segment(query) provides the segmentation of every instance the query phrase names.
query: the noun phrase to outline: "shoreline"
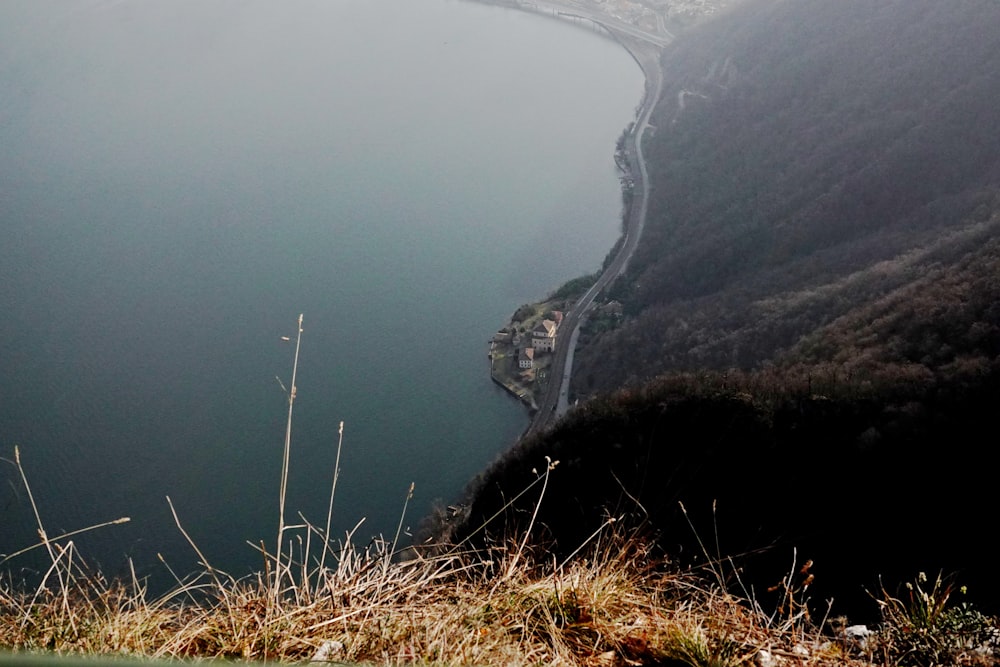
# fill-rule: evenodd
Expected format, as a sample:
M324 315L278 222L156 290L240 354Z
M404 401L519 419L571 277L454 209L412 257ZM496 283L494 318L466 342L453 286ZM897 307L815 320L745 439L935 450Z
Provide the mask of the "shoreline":
M505 383L495 375L493 365L491 362L491 371L490 375L492 381L516 400L524 405L529 410L529 415L533 415L537 410L537 406L534 401L532 396L530 399L529 396L519 391L514 387Z
M623 272L636 248L644 226L648 197L646 165L640 148L641 140L649 126L649 117L662 91L663 75L659 60L663 46L674 38L672 34L664 37L646 32L603 13L555 2L543 2L525 6L518 0L474 0L479 3L515 9L562 20L578 25L582 19L600 27L603 35L616 41L635 61L644 77L643 93L636 108L635 119L624 125L622 159L615 152L613 159L623 174L623 200L627 186L629 198L622 214L622 233L609 250L604 269L595 284L567 309L565 325L560 339L576 343L580 328L598 296ZM574 350L565 344L556 346L547 370L549 379L543 390L536 386L529 394L531 401L526 400L525 391L497 378L495 352L496 340L494 336L490 349L490 379L528 408L531 419L521 438L543 429L569 409L569 388ZM530 305L540 308L548 302L544 300ZM507 326L515 324L513 318Z

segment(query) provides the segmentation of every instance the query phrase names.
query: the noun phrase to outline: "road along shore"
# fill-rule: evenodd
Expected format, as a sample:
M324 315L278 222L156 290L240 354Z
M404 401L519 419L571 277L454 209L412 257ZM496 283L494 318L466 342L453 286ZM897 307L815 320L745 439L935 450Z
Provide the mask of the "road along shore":
M618 251L596 282L566 313L548 370L549 380L534 399L533 418L522 437L543 430L569 409L569 389L572 371L573 347L576 343L580 327L595 300L625 269L636 248L644 226L648 204L648 175L640 144L646 132L654 129L649 123L650 115L662 92L663 76L660 60L661 50L674 36L647 32L594 9L580 5L541 1L528 3L517 0L476 0L482 2L543 14L577 23L583 20L598 26L626 49L641 69L645 78L644 93L637 110L637 120L625 137L625 164L632 187L632 195L623 226L623 236L616 245ZM532 403L519 396L520 400L530 407Z

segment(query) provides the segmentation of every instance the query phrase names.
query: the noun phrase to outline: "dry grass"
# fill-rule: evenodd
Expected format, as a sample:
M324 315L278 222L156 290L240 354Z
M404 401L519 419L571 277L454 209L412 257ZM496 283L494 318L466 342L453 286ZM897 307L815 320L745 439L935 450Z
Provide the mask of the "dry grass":
M289 564L299 572L275 593L265 574L240 582L209 570L161 598L148 599L139 581L110 583L90 574L69 545L57 550L53 576L35 591L0 588L0 645L15 650L184 658L197 657L293 661L309 659L324 651L328 659L346 662L519 665L538 664L593 665L660 664L671 659L690 665L737 665L765 650L774 655L796 656L794 664L828 664L840 651L813 631L794 624L774 623L745 600L708 585L692 574L672 573L664 563L651 562L647 554L613 536L596 543L564 566L538 564L537 558L516 546L484 553L462 552L401 562L393 559L387 542L361 552L345 543L330 557L331 567L321 570L294 560Z
M565 563L553 562L525 536L482 552L455 546L427 556L411 549L402 561L393 542L383 541L361 550L353 546L350 533L337 543L326 540L321 529L309 524L284 527L294 537L281 558L262 550L267 567L255 577L236 580L210 566L199 551L204 571L161 597L150 597L139 579L109 582L89 570L70 541L42 540L53 561L36 590L24 590L6 582L0 585L0 647L12 650L170 658L222 658L289 662L322 658L327 661L382 664L513 665L544 664L602 666L665 664L726 667L758 661L762 651L786 665L855 664L838 644L822 637L803 614L766 613L746 597L732 595L705 573L681 572L652 557L639 540L618 532L611 520ZM533 485L542 488L556 465L550 462Z

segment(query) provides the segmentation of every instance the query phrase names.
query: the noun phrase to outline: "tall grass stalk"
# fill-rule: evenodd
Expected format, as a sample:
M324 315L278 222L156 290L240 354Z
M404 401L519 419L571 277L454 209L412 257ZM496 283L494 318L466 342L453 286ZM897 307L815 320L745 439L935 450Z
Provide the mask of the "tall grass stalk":
M409 501L412 499L415 487L415 484L411 482L407 494L405 498L403 507L393 540L391 546L385 556L383 567L383 573L387 572L389 566L392 558L396 555L398 543L404 522Z
M130 517L122 517L117 519L74 530L54 537L50 537L44 542L40 542L7 555L0 559L0 567L8 561L35 550L51 544L56 544L69 538L74 537L98 529L130 522Z
M290 389L288 393L288 406L279 495L279 522L276 543L274 570L274 581L273 592L275 596L280 595L282 574L282 558L284 534L286 529L285 520L285 513L290 456L293 408L297 392L296 379L302 332L303 314L299 314L298 320Z
M340 420L338 432L338 440L331 487L326 525L322 536L324 541L324 546L321 557L319 568L321 572L325 570L325 565L330 543L329 540L335 496L340 473L340 462L343 442L344 422Z
M503 579L509 579L516 570L519 559L520 559L530 537L542 503L544 499L550 474L555 467L560 462L556 461L554 462L546 455L546 466L542 476L543 477L542 488L539 494L539 498L534 507L531 518L520 543L504 575Z

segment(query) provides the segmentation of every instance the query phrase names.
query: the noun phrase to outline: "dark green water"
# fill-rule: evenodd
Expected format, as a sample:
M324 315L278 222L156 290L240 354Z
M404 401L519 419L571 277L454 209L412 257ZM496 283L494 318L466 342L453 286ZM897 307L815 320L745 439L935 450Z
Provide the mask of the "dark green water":
M642 95L642 74L620 46L576 26L495 7L445 0L176 0L66 1L8 0L0 5L0 309L0 456L10 459L17 444L47 530L52 535L126 515L133 522L79 538L80 546L112 574L132 555L140 573L158 573L157 552L181 572L195 568L196 559L173 526L165 496L171 497L186 527L215 565L239 574L261 566L246 540L273 542L287 401L276 376L289 385L296 317L305 315L293 433L289 509L324 524L339 421L345 421L344 453L333 524L341 533L367 517L358 538L394 531L409 484L417 484L405 523L412 526L436 499L453 500L471 477L511 443L527 424L527 415L487 379L486 340L516 307L599 265L620 230L620 196L612 158L614 143ZM35 542L31 509L15 468L0 461L0 554Z

